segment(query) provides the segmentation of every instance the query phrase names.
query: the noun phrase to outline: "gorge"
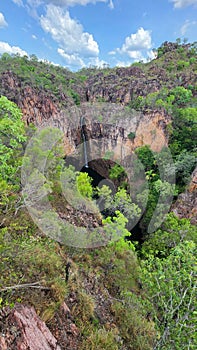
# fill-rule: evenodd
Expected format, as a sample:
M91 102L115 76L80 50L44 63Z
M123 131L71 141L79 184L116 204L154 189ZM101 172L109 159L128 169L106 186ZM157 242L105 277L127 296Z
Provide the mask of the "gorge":
M158 57L147 63L137 62L128 67L100 68L96 67L84 68L74 73L62 67L24 56L4 54L0 57L0 235L0 348L4 350L122 350L183 349L196 348L195 327L195 284L197 204L196 153L197 126L196 97L196 44L165 43L158 50Z

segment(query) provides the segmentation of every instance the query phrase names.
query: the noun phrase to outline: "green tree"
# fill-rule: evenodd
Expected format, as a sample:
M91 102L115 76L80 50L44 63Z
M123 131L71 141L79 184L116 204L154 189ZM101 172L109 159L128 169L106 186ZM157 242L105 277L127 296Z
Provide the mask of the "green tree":
M108 217L102 220L102 222L104 226L104 232L105 234L108 238L111 244L114 246L115 250L121 252L126 250L127 249L133 250L134 252L135 248L134 245L129 241L125 239L131 236L131 234L126 228L126 224L128 223L128 219L118 210L116 210L113 217Z
M186 241L179 244L173 249L168 257L163 259L155 258L151 256L142 264L143 268L142 278L151 303L153 303L155 310L155 314L152 315L158 330L158 337L155 343L154 349L170 350L173 349L177 350L184 349L195 349L197 344L197 340L195 331L197 318L196 313L197 304L196 297L196 288L195 273L197 272L196 265L196 246L194 242L190 241Z
M145 103L147 107L154 107L159 94L158 92L152 92L154 93L150 93L146 96Z
M77 186L78 190L82 196L89 198L92 198L93 192L93 188L91 184L92 182L92 178L86 172L82 172L80 173L79 173L76 180L77 182Z
M123 167L118 164L116 164L110 169L109 173L109 177L112 179L119 179L126 174L125 173L125 172Z
M140 226L145 236L147 237L147 230L148 226L153 218L151 229L155 230L159 227L163 220L169 208L169 203L171 203L172 196L176 194L175 185L157 178L158 177L154 177L149 179L149 190L147 194L147 189L143 190L142 192L137 195L137 202L140 208L144 208L144 203L147 199L146 209L140 222ZM159 200L160 197L160 202Z
M167 216L161 227L155 232L150 235L147 240L143 243L142 248L140 253L143 257L148 258L151 254L155 257L161 257L165 258L170 255L171 249L175 248L178 244L187 240L192 240L197 244L197 230L195 226L191 224L189 220L184 218L180 219L171 211Z
M115 215L116 211L118 211L123 214L126 219L127 219L127 223L126 227L129 228L129 227L133 227L136 222L139 218L141 214L141 210L138 205L133 202L130 195L128 194L124 188L119 188L118 190L112 198L111 194L111 190L106 188L108 186L103 186L103 188L99 189L98 192L101 201L102 199L103 201L103 214L107 217L112 217Z
M156 170L156 161L153 153L148 145L147 145L139 147L135 150L135 154L136 154L138 158L142 163L144 165L145 171L152 170Z
M170 148L173 155L176 155L180 153L184 150L186 150L189 152L196 147L197 131L197 109L194 107L190 107L186 108L180 108L175 110L173 116L172 129L172 133L170 137Z
M178 105L178 106L182 107L191 102L192 98L192 92L189 90L181 86L178 86L169 91L172 96L173 94L175 98L174 100L174 104Z
M22 120L22 113L18 107L13 102L9 101L6 97L2 96L0 99L0 165L1 169L0 180L4 180L10 183L14 184L16 181L16 177L15 175L21 165L22 158L23 152L23 146L26 140L25 129L24 123Z
M179 154L178 154L175 161L176 179L179 192L183 191L186 184L188 184L191 179L191 174L194 169L196 165L197 155L190 153L185 150L184 150Z
M17 198L16 194L19 189L20 185L20 170L24 151L23 148L26 141L25 128L24 124L22 120L22 113L18 107L13 102L9 101L6 97L2 96L0 99L0 170L1 168L0 177L0 207L2 208L2 212L3 216L12 208Z

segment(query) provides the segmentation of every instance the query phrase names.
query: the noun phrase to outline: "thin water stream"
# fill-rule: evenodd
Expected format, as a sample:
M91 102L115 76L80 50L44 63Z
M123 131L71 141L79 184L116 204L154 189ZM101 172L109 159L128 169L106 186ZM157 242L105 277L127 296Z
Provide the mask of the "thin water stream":
M87 169L88 167L88 161L87 150L86 139L83 126L85 125L84 121L84 117L81 117L80 121L81 133L83 142L84 154L84 161L85 165L84 165Z

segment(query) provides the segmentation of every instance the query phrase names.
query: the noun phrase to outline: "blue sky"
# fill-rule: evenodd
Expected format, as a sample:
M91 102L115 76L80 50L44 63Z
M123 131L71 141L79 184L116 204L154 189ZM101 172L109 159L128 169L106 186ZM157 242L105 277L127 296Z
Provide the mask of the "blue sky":
M197 25L197 0L0 0L0 55L4 52L30 55L34 54L40 59L44 59L55 64L59 64L73 70L92 65L101 66L107 64L111 66L126 66L136 61L152 59L154 55L153 48L157 48L165 41L175 41L177 37L186 38L191 42L196 41Z

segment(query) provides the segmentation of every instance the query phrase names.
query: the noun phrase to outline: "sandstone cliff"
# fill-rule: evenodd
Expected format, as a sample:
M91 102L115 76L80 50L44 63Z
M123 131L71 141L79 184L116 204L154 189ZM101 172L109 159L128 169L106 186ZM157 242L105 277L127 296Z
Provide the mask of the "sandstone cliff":
M172 209L176 215L180 218L188 218L192 224L197 225L197 167L196 167L191 177L191 181L186 190L184 193L180 194Z
M29 85L23 85L16 75L11 72L5 72L2 76L1 88L3 93L20 107L23 113L23 118L27 124L34 123L37 127L50 126L58 127L64 133L65 153L68 154L75 152L76 146L80 144L81 140L80 119L84 116L85 131L87 140L99 140L100 157L103 157L107 151L113 151L118 159L122 160L123 157L137 147L147 144L155 151L159 151L163 146L167 144L167 136L166 127L170 120L170 116L163 111L145 111L141 113L131 110L123 105L128 101L128 91L123 88L118 88L123 97L124 104L89 102L83 102L80 106L76 106L71 99L66 93L62 94L62 107L53 93L47 95L45 91L36 89ZM143 86L143 82L140 71L136 66L131 69L131 74L135 74ZM95 154L95 147L98 148L98 143L95 141L91 143L92 150L92 154ZM129 69L126 71L120 69L119 73L120 77L124 76L125 72L130 73ZM94 93L89 100L94 101ZM128 138L132 132L133 139ZM119 79L114 75L114 80ZM87 83L91 86L91 80ZM112 99L112 102L117 99Z

